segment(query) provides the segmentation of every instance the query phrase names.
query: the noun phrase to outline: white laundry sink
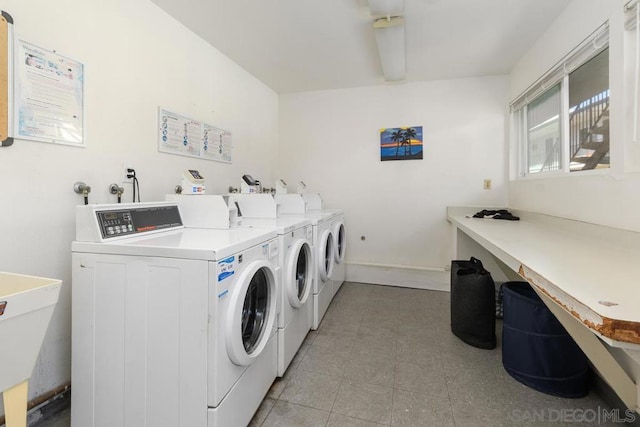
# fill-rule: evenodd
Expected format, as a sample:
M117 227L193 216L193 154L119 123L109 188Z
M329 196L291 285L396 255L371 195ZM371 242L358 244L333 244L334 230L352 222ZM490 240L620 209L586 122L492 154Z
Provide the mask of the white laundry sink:
M61 284L60 280L0 272L0 348L0 390L3 394L7 427L18 427L26 425L26 413L28 381L32 373L59 294Z

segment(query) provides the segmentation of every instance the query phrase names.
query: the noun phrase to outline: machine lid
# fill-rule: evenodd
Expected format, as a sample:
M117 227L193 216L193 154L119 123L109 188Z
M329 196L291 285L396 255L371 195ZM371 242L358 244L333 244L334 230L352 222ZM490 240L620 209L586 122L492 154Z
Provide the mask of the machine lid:
M229 256L265 242L269 240L277 238L277 232L272 229L254 228L212 229L183 228L183 229L158 233L151 236L134 237L111 242L98 243L88 242L72 242L72 252L80 252L127 255L179 258L186 259L217 260Z
M283 214L279 215L279 218L297 218L303 220L309 220L312 225L316 226L320 224L329 220L330 218L325 216L318 211L307 211L307 214Z
M292 217L268 218L244 218L241 227L258 228L272 228L276 229L278 234L281 235L289 233L295 230L312 224L311 220L300 217L290 216Z
M344 214L344 211L341 209L313 209L307 211L306 216L317 216L322 219L332 219Z

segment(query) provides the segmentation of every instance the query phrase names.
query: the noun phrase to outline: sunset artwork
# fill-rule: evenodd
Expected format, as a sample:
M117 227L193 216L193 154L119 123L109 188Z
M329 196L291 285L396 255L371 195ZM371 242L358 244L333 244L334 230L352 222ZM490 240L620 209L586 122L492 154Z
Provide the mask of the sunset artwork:
M415 127L384 128L380 130L380 145L381 161L394 160L402 160L423 159L423 133L422 126L413 126Z

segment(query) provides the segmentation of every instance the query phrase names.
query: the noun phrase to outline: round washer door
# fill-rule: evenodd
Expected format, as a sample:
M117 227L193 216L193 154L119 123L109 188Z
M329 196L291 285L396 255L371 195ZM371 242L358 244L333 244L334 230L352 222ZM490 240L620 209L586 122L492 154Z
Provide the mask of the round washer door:
M325 230L320 236L318 267L319 275L323 282L328 280L333 272L334 266L334 247L333 236L330 230Z
M248 365L260 355L269 340L276 316L276 275L272 264L264 260L254 261L247 266L238 277L232 294L226 321L226 337L227 351L231 360L238 365Z
M335 262L338 264L344 261L345 257L346 242L346 238L344 224L343 222L339 222L334 228L333 232L335 244L335 248L334 252L335 258Z
M286 261L285 292L287 292L288 301L292 307L298 308L307 301L311 291L312 279L312 255L311 248L307 241L299 239L292 245Z

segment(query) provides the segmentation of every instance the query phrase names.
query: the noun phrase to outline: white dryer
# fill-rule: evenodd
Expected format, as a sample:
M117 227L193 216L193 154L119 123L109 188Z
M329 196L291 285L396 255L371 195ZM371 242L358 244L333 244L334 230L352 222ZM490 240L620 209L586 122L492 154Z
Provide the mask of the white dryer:
M184 229L177 204L167 202L154 204L87 205L77 207L77 239L72 245L73 300L72 311L72 427L126 426L166 426L193 427L240 426L248 424L277 375L277 302L279 269L277 265L279 246L276 232L268 229L237 228L232 230Z
M331 219L331 226L335 247L334 249L335 265L331 278L333 287L333 297L337 293L345 280L346 272L345 258L346 250L346 234L344 220L344 215L341 210L338 214Z
M186 227L213 228L263 228L273 230L277 233L280 251L278 259L281 275L279 279L281 291L278 295L278 330L277 334L278 350L278 376L282 376L300 347L311 327L313 304L314 261L312 241L313 237L313 229L311 221L304 218L276 218L276 203L270 194L234 194L227 196L214 195L208 196L168 196L179 204L182 210ZM242 219L236 220L234 225L230 220L234 215L234 209L236 218L242 212Z
M310 220L298 218L243 218L241 227L274 229L278 232L279 254L279 263L281 275L280 312L278 319L278 376L283 376L286 370L300 347L311 327L313 304L314 261L312 244L313 238L313 228Z
M346 272L345 260L346 242L346 237L344 223L344 211L341 209L324 209L323 201L318 193L305 193L300 194L306 205L307 212L317 212L327 218L330 218L332 223L331 228L335 249L334 247L335 265L331 276L332 288L332 299L344 283Z
M311 221L312 225L312 230L315 264L313 286L313 294L312 329L317 330L324 316L333 297L333 286L331 280L335 264L335 247L330 218L319 212L310 211L303 215L297 214L282 214L279 218L303 218Z

